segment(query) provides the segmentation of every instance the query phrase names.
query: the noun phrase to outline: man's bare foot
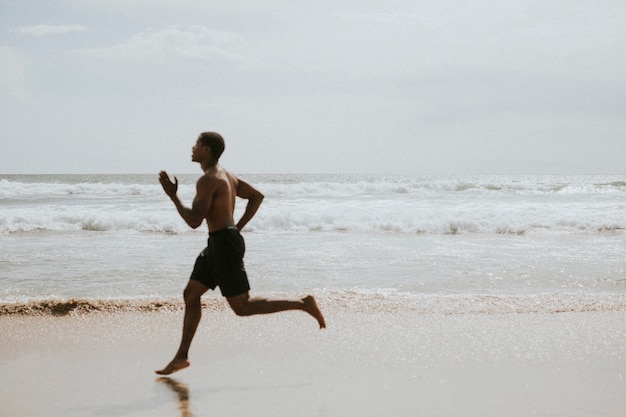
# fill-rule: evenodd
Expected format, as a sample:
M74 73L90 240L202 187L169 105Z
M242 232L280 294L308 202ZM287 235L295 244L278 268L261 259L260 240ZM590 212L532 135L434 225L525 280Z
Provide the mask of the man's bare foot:
M318 307L315 299L311 294L302 300L304 303L304 307L305 311L312 315L318 322L321 330L326 327L325 319L321 311Z
M181 370L190 366L190 362L186 359L182 359L174 358L166 367L161 370L154 371L156 374L163 375L168 375L180 370Z

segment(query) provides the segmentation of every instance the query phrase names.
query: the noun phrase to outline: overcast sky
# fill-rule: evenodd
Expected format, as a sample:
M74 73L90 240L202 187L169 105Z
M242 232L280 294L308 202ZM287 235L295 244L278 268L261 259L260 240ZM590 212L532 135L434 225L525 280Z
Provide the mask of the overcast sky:
M396 173L437 174L510 173L626 173L626 1L510 0L377 0L260 1L254 0L62 0L58 1L0 0L0 173L154 173L164 168L173 173L199 172L190 159L191 148L200 132L213 129L225 136L227 148L221 162L236 173Z

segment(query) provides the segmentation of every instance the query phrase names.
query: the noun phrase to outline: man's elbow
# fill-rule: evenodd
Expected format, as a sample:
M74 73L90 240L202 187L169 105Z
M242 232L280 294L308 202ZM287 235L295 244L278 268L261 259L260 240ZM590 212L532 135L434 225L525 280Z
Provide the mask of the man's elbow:
M193 229L197 229L202 223L203 219L202 218L200 219L186 219L186 223Z

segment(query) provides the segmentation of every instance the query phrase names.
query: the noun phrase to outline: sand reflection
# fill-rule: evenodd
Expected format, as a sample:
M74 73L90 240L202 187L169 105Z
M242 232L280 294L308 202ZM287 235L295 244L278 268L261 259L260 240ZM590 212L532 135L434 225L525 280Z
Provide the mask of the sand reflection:
M189 409L189 390L186 384L184 384L174 379L167 377L161 377L157 379L157 381L166 385L176 394L178 399L179 404L179 408L182 417L193 417L193 415Z

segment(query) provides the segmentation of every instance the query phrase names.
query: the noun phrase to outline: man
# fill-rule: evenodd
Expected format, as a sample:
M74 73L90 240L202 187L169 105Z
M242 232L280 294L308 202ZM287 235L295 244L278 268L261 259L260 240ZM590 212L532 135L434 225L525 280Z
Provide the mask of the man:
M208 246L198 257L189 281L184 291L185 311L182 336L180 346L173 359L166 367L155 372L161 375L170 374L189 366L188 354L189 348L201 318L201 295L219 285L221 292L235 313L240 316L272 313L290 310L301 310L307 312L318 321L320 328L325 328L325 320L313 296L295 300L272 300L249 296L249 284L242 260L245 249L244 241L239 232L250 221L257 211L264 197L258 190L221 167L218 161L225 147L223 138L216 132L203 132L192 149L192 161L200 163L204 175L200 177L196 184L196 193L191 208L186 207L177 196L178 182L177 177L173 183L165 171L160 171L160 182L165 192L172 200L181 216L190 227L197 229L205 219L209 230ZM234 212L236 196L247 200L247 206L240 220L235 225Z

